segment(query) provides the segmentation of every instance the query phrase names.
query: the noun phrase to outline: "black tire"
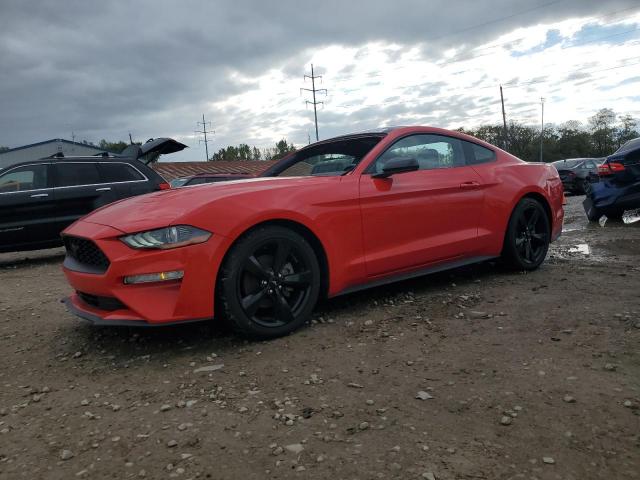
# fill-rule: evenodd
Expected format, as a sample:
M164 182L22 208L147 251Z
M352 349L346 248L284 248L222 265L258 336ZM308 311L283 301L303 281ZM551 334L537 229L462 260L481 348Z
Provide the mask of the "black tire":
M580 193L582 194L586 194L590 189L590 182L587 180L589 179L583 179L580 185Z
M588 195L583 202L583 206L585 213L587 217L590 222L597 222L600 218L602 216L602 212L594 206L592 201Z
M305 238L291 229L272 225L257 228L238 240L232 247L224 263L217 288L218 294L218 304L222 309L223 317L235 331L247 336L263 339L273 338L289 334L308 321L319 296L321 281L320 267L314 250Z
M622 220L622 217L624 213L624 210L616 210L614 211L608 211L610 212L605 215L610 219L613 220Z
M545 209L540 202L532 198L523 198L515 207L508 224L502 256L508 267L519 270L535 270L541 265L546 256L550 241L550 223Z

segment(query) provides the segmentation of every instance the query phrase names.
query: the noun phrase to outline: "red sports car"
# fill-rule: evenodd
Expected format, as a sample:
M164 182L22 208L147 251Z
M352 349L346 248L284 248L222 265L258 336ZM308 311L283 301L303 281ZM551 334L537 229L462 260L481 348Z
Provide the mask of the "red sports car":
M429 127L398 127L347 135L309 145L283 159L259 178L154 193L117 202L94 212L76 222L63 233L67 252L63 270L75 293L65 300L70 310L81 317L102 325L161 325L220 317L248 336L267 338L287 334L308 321L317 299L498 257L517 269L534 270L544 261L550 243L560 235L563 221L563 186L556 170L552 165L524 162L491 145L462 133Z

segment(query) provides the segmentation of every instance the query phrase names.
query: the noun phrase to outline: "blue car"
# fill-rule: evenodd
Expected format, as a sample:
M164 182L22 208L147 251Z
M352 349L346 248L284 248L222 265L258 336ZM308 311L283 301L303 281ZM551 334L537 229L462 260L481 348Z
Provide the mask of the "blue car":
M624 211L640 207L640 137L627 142L605 160L598 168L599 182L589 184L587 194L583 204L587 216L590 221L596 221L603 215L615 219L621 218Z

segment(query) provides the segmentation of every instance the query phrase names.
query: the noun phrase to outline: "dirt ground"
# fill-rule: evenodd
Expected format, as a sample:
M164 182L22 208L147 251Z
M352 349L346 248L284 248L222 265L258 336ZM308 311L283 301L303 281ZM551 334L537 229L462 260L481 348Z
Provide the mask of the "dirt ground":
M62 250L0 255L0 479L142 478L263 479L272 478L353 479L627 479L640 478L640 224L587 225L578 197L570 198L564 232L541 269L533 273L508 273L492 262L330 300L318 308L313 325L286 338L261 343L247 342L209 323L162 329L95 328L67 313L59 300L70 291L61 272Z

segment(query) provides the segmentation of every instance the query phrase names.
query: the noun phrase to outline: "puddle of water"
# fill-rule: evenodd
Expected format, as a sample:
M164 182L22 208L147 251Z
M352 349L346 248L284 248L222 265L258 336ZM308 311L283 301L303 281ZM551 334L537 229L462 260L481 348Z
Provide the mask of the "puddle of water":
M568 225L563 225L563 227L562 232L565 233L575 231L583 230L586 228L582 225L575 224L572 224Z
M578 244L573 247L569 248L568 251L570 253L578 253L586 255L590 255L591 251L589 245L587 244Z

